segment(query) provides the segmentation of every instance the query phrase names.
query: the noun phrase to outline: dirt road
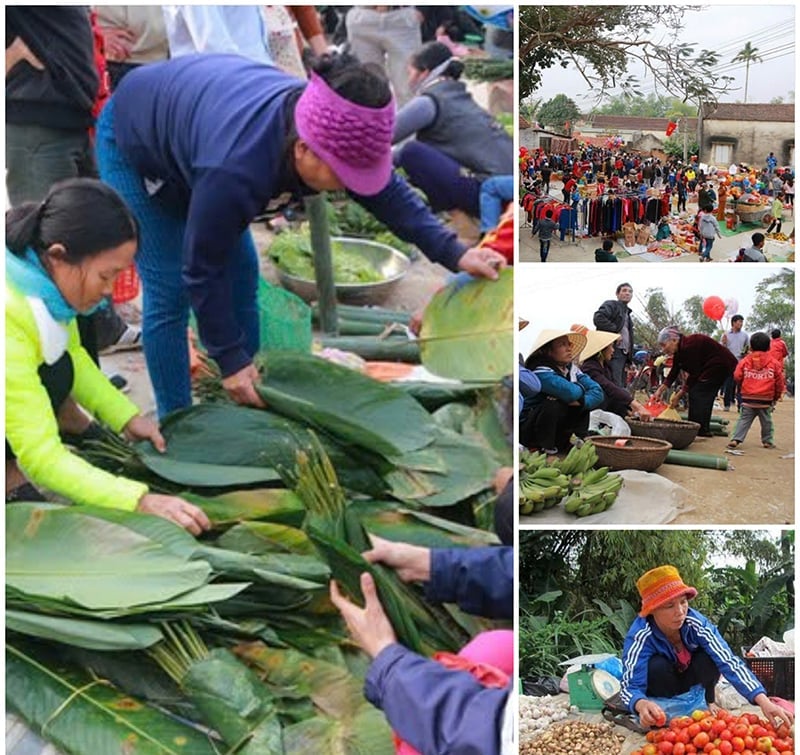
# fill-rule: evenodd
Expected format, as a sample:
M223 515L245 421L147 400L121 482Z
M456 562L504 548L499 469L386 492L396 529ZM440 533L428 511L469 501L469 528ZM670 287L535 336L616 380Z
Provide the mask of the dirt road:
M757 421L751 428L744 443L738 449L743 455L730 455L725 453L727 437L697 438L686 450L693 452L728 457L729 471L721 471L665 464L657 470L658 474L684 487L690 494L688 505L693 509L682 513L671 523L676 525L699 524L764 524L781 525L794 523L794 398L785 397L777 406L774 415L776 449L766 449L761 446ZM737 415L733 412L719 414L730 419L730 428L734 427Z

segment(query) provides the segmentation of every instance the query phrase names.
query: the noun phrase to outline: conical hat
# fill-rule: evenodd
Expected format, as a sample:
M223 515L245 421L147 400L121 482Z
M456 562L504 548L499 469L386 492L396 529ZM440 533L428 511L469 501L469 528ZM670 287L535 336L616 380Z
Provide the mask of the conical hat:
M519 317L518 320L518 330L521 330L520 331L526 327L529 323L529 321L523 318Z
M530 352L532 354L540 349L547 344L556 339L566 335L569 338L573 356L573 361L586 345L586 335L569 330L544 329L540 332Z
M591 330L585 326L578 324L572 324L571 330L581 334L585 335L587 340L586 345L579 355L578 361L582 362L600 352L610 344L615 342L620 338L619 334L605 331Z

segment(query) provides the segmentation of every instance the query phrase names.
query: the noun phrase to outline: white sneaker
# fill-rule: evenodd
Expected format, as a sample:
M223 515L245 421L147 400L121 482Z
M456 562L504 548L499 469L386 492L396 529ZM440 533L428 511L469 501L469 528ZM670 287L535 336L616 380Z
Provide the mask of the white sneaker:
M122 351L141 349L142 343L142 333L141 329L135 326L128 324L125 330L117 341L99 351L100 355L106 355Z

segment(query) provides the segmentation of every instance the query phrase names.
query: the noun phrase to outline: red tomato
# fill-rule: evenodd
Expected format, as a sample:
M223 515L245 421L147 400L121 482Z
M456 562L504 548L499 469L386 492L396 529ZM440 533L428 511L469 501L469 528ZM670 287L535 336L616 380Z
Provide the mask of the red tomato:
M676 743L688 744L691 739L688 729L684 728L676 732Z
M686 747L684 743L680 742L676 742L673 747L672 755L685 755L686 751Z
M772 748L772 739L767 736L760 736L757 740L755 751L765 753L769 753Z
M658 745L658 752L667 754L665 755L670 755L673 751L673 742L663 741Z
M722 731L727 728L726 721L719 719L713 721L711 731L716 735L720 735Z
M715 747L709 751L709 755L721 755L721 751L717 748Z
M752 736L758 738L756 739L769 736L769 732L767 728L762 725L758 724L753 726L753 728L751 732Z
M751 725L754 725L759 723L759 719L758 715L753 713L748 713L750 714L744 714L747 716L748 720Z
M731 742L727 740L722 740L719 745L719 748L721 755L731 755L733 752L733 747Z
M749 734L744 737L744 740L746 749L755 749L756 743L756 739Z
M692 741L695 746L699 748L703 748L707 744L709 743L710 739L706 732L701 731L694 737Z
M742 737L738 736L734 736L731 740L731 743L733 747L733 751L739 753L743 752L745 749L745 743Z
M693 739L701 730L700 725L696 723L692 723L694 724L689 725L687 729L689 736Z
M661 737L662 741L672 743L676 742L676 732L670 730L666 730Z
M721 732L719 736L722 741L729 741L734 737L732 732L728 727Z
M652 744L646 744L642 749L643 755L657 755L658 751L657 747Z

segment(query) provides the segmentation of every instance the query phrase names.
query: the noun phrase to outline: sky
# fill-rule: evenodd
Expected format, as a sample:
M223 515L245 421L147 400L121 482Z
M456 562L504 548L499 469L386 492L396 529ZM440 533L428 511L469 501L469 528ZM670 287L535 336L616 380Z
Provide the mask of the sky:
M681 41L697 44L695 50L710 49L717 51L721 55L720 74L736 77L731 90L720 99L726 102L744 101L745 65L740 63L730 64L731 59L750 41L765 62L750 65L747 103L770 101L774 97L782 96L789 103L789 91L795 89L795 10L793 5L710 5L699 11L687 11L684 17L684 33ZM568 94L582 110L589 110L596 102L596 96L588 94L585 80L573 69L563 69L559 66L544 72L542 87L533 94L533 98L546 101L560 93ZM638 77L644 95L653 90L652 78L648 80L642 66L628 71ZM653 27L654 39L664 35L665 30Z
M604 300L615 298L615 290L620 283L627 282L633 286L634 296L630 306L634 313L644 313L643 299L647 288L661 288L672 311L678 310L686 299L694 295L718 296L724 300L734 298L738 303L738 312L745 317L744 329L748 331L747 320L755 301L755 287L759 281L779 271L781 266L720 265L691 267L690 275L686 265L659 264L627 266L622 270L599 266L565 264L548 264L545 275L541 265L518 265L515 270L515 290L517 314L531 323L519 333L518 351L527 355L539 331L546 328L569 329L572 324L581 324L593 329L593 314Z

